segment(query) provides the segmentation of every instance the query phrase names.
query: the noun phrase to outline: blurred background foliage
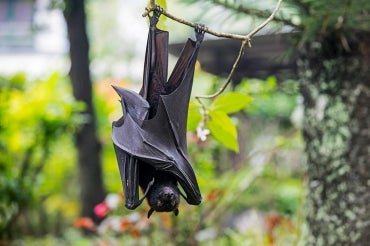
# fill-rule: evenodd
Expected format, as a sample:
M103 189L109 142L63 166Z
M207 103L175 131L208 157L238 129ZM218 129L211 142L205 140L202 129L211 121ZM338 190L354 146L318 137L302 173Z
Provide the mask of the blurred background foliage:
M238 245L242 242L252 245L262 245L278 241L294 243L299 237L301 232L303 195L302 142L299 130L292 126L290 116L297 105L297 93L293 81L278 82L271 76L265 81L254 79L246 79L233 90L222 95L226 97L231 93L241 93L248 102L236 110L230 105L214 102L210 109L223 110L233 125L238 126L239 136L247 134L238 154L227 149L227 140L210 135L204 142L196 135L196 127L202 119L199 106L194 100L189 117L189 150L204 199L198 208L181 203L179 218L169 214L157 214L147 221L146 214L149 208L146 204L138 208L136 212L125 210L121 200L118 207L106 213L106 218L101 225L94 225L91 221L78 218L78 188L75 154L72 134L85 119L78 113L84 106L74 100L65 77L55 73L44 79L29 81L24 73L2 78L0 94L1 100L1 167L0 177L1 187L1 220L2 234L7 227L15 238L22 237L22 241L14 242L29 245L52 245L59 244L88 245L93 242L119 242L128 240L137 245L187 245L190 241L204 245ZM106 189L111 193L120 193L122 188L115 158L111 143L111 121L117 118L120 113L118 98L110 87L110 82L130 87L130 81L97 81L94 85L94 91L100 138L103 145L103 170ZM198 92L197 84L205 88L213 88L218 78L204 72L198 67L194 91ZM78 228L87 228L96 232L99 237L89 238L79 232Z
M37 234L48 229L47 225L49 216L48 212L55 216L62 211L66 211L69 216L76 215L77 207L68 197L71 193L75 197L73 186L65 186L65 184L75 179L74 165L74 149L71 143L71 135L84 119L78 112L85 106L75 101L71 93L66 79L55 73L44 79L32 81L28 79L26 74L19 73L12 76L0 78L0 111L1 115L0 134L0 146L1 150L0 161L0 188L1 192L0 215L0 226L1 230L10 229L14 232L31 232ZM23 221L24 227L18 230L17 222ZM34 216L39 216L36 220Z
M78 194L79 190L73 134L86 119L81 113L85 106L73 99L68 78L56 72L39 79L32 79L21 73L0 77L0 231L3 239L13 238L12 245L119 245L123 243L130 245L297 245L304 232L302 207L304 195L304 184L302 150L302 141L298 121L292 118L300 109L296 80L278 81L273 75L265 80L246 78L213 101L206 102L209 118L204 119L199 103L193 98L190 104L188 127L189 153L197 176L204 200L200 206L190 206L182 202L179 216L175 218L172 214L156 213L149 222L146 218L148 207L145 203L135 211L125 209L121 200L118 206L112 206L108 200L102 202L106 208L103 221L99 226L86 218L78 218L79 205ZM116 84L125 87L137 88L138 84L129 79L111 79L112 73L102 73L94 76L94 98L99 138L102 144L102 156L104 183L108 193L120 195L122 188L111 139L111 122L119 117L121 113L117 96L109 85ZM213 93L222 82L222 78L204 72L198 63L194 82L193 95ZM102 37L108 29L91 27L91 42L100 46L92 49L93 67L99 66L99 62L94 63L95 59L103 58L101 62L115 52L111 50L117 43L107 45L102 41L94 41L96 36ZM100 10L101 6L97 1L90 1L87 8L92 23L100 22L94 18L94 13L108 13ZM90 237L81 232L80 228L93 232L94 236ZM106 36L106 42L113 39Z

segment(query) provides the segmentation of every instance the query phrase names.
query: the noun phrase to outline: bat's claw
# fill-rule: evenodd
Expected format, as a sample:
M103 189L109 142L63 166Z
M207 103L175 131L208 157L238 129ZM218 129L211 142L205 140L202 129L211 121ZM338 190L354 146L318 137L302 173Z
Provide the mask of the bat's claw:
M196 23L195 31L196 41L198 42L202 42L203 40L205 31L207 28L204 24Z
M147 217L149 220L150 217L154 211L153 207L152 209L151 207L149 211L148 212Z
M155 10L153 11L157 12L158 16L158 18L160 14L164 12L164 7L163 9L160 5L156 5L155 8Z

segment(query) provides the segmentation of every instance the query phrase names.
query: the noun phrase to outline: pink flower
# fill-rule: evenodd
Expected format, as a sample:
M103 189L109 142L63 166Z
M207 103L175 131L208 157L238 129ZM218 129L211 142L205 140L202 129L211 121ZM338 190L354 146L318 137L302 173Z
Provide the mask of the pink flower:
M110 209L107 205L106 202L104 202L97 204L94 208L94 212L97 217L102 218L106 216L110 211Z

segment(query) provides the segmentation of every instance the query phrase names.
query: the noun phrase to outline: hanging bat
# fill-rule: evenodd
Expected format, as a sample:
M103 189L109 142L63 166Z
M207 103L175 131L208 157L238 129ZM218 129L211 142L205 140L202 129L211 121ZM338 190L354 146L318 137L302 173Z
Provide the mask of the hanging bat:
M157 29L156 26L161 12L156 11L150 17L150 26L146 50L143 80L143 86L138 94L130 90L114 86L113 87L120 97L123 116L112 124L112 137L123 186L125 199L125 206L130 209L136 209L146 197L150 206L148 217L155 211L160 212L173 212L177 216L180 198L180 194L189 204L198 205L201 201L201 196L196 177L189 161L186 138L186 130L188 107L192 85L196 60L200 46L205 32L195 28L196 40L188 40L167 82L168 56L168 32ZM139 199L139 185L143 191L143 197ZM178 187L178 183L186 194L183 194Z

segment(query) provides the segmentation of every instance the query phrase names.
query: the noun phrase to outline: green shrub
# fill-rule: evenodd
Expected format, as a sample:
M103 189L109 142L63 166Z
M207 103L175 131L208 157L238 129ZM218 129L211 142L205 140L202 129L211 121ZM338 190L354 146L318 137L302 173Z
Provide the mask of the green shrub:
M68 146L62 146L62 139L70 135L84 119L78 112L84 107L81 103L76 102L72 96L66 80L57 74L53 74L45 80L39 80L29 81L24 73L8 77L0 77L0 178L0 225L1 237L10 237L13 228L26 210L33 207L40 207L40 203L57 187L55 183L64 173L64 167L72 165L70 157ZM53 172L48 177L44 171L53 165Z

